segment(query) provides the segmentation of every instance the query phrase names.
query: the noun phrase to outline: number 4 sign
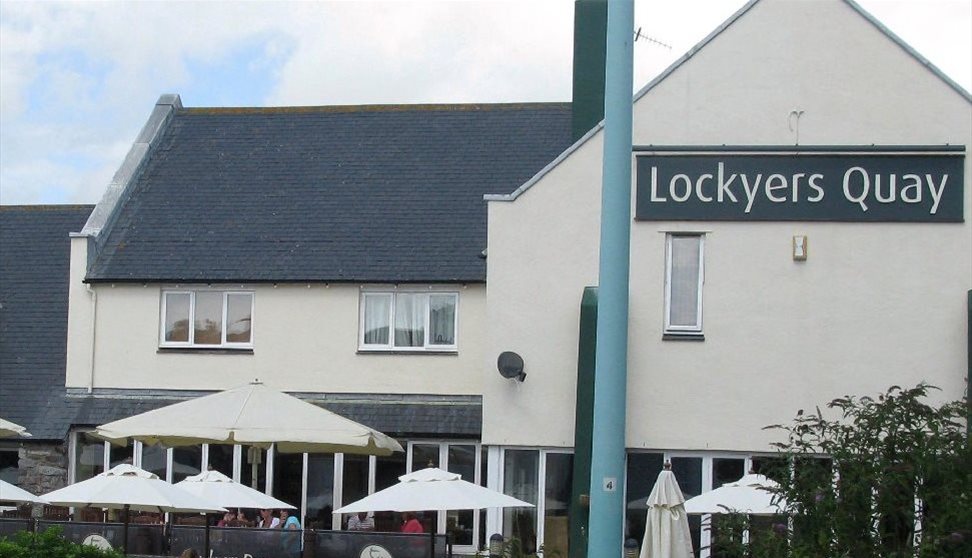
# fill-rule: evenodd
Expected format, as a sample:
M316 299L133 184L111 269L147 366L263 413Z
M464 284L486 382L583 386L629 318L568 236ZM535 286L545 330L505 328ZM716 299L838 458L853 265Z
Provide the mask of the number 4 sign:
M603 480L602 490L605 492L615 492L617 488L617 478L613 477L604 477Z

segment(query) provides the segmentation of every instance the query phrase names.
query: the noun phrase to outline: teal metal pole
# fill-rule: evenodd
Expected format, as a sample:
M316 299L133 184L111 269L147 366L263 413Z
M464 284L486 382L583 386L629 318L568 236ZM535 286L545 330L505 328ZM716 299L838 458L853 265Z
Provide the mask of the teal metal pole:
M632 96L633 82L633 0L610 0L608 8L606 66L605 77L605 115L598 299L595 369L588 558L621 558L623 550L623 534L626 403L629 254L631 215Z

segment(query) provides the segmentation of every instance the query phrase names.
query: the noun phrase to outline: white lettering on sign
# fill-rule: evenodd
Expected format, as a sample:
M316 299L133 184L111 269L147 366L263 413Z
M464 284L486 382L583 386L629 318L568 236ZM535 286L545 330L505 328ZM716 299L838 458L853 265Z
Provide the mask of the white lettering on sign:
M695 201L706 203L745 203L744 213L749 214L758 205L805 202L818 203L825 199L824 174L799 172L788 175L777 173L769 174L726 173L724 162L719 161L715 173L686 174L680 173L672 175L667 184L659 184L658 167L651 166L649 176L650 203L691 203ZM920 204L925 198L931 201L929 215L937 214L950 174L931 175L905 174L871 172L859 165L847 168L842 177L842 193L846 201L859 207L862 212L867 212L873 204L891 204L895 203Z
M893 203L899 193L902 202L910 204L922 203L923 185L927 186L932 203L929 213L933 215L937 212L949 175L945 174L941 175L940 183L936 183L935 178L930 174L924 174L925 184L923 184L920 176L913 174L904 174L901 178L904 184L898 192L898 175L892 173L887 175L878 174L870 175L863 167L852 167L845 172L843 179L843 190L846 200L859 205L864 213L869 209L866 203L873 189L874 199L879 203ZM883 181L887 187L881 186Z
M603 486L602 488L604 492L615 492L617 489L617 477L603 477Z

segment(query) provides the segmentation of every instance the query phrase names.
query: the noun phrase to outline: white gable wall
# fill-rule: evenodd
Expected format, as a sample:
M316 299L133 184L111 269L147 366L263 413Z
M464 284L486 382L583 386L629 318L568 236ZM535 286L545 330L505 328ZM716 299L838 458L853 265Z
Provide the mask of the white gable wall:
M947 398L961 397L966 374L966 293L972 286L972 241L969 154L965 172L965 224L759 222L632 222L631 254L627 445L632 448L766 450L773 436L761 427L790 420L796 411L845 394L867 394L924 380L944 388ZM972 145L972 105L961 95L844 2L762 0L639 99L634 108L634 145L793 145L796 138L787 121L790 110L801 110L801 145ZM523 355L528 378L515 386L488 369L484 384L484 443L572 446L579 304L583 286L596 284L602 136L597 134L512 202L489 203L488 359L507 349ZM706 231L704 310L705 342L662 341L665 230ZM793 262L790 241L796 233L809 236L809 260Z

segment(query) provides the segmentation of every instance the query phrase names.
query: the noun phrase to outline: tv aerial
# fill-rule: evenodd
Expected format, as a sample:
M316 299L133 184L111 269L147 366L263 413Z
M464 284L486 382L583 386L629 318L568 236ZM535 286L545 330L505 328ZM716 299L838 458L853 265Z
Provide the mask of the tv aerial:
M672 50L672 46L646 34L642 32L642 27L639 27L634 33L635 41L636 43L640 40L646 41L648 44L664 48L668 50Z

